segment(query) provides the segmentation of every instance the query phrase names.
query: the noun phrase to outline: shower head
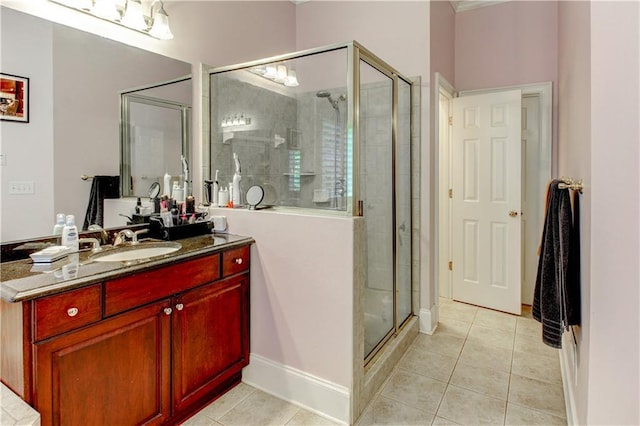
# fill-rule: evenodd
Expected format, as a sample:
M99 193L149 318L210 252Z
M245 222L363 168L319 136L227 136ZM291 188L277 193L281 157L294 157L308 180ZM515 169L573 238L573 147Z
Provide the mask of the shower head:
M336 100L333 99L330 92L326 91L318 91L315 95L319 98L327 98L330 103L334 109L338 110L338 102L346 100L346 96L343 94L339 95L338 99Z

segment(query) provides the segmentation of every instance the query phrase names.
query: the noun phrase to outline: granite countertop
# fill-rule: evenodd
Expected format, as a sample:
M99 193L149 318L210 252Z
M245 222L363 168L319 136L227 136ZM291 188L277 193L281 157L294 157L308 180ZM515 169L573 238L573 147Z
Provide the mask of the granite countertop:
M76 288L169 264L243 245L255 243L253 238L229 234L209 234L174 241L183 245L179 250L169 254L141 260L124 262L95 262L90 259L91 251L87 250L72 254L58 261L48 264L35 264L29 259L11 261L0 264L0 298L9 302L19 302L58 293Z

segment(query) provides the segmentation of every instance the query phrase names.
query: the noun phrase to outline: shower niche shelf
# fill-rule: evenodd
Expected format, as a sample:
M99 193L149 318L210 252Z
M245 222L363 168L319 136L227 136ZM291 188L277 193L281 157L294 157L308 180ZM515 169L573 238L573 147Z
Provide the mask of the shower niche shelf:
M314 172L302 172L300 173L283 173L283 176L298 176L298 175L302 177L316 176L316 173Z

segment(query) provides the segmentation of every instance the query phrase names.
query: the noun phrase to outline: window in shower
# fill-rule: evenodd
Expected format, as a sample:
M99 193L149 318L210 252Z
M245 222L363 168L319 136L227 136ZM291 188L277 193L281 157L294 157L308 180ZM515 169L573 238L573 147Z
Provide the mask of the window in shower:
M301 156L299 150L289 150L289 192L299 192L301 188Z

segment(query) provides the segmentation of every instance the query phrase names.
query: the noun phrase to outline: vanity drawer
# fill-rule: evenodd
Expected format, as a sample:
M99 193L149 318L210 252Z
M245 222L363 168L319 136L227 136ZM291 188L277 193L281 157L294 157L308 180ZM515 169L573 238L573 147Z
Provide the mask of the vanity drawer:
M219 254L187 261L145 272L137 273L121 278L105 282L104 286L105 296L105 316L109 316L147 303L156 300L171 296L197 286L220 279L220 258Z
M223 275L224 277L239 273L249 269L250 251L250 245L223 252Z
M84 288L52 296L45 297L34 301L34 319L35 317L34 336L36 341L42 340L46 338L101 320L101 285L97 284Z

